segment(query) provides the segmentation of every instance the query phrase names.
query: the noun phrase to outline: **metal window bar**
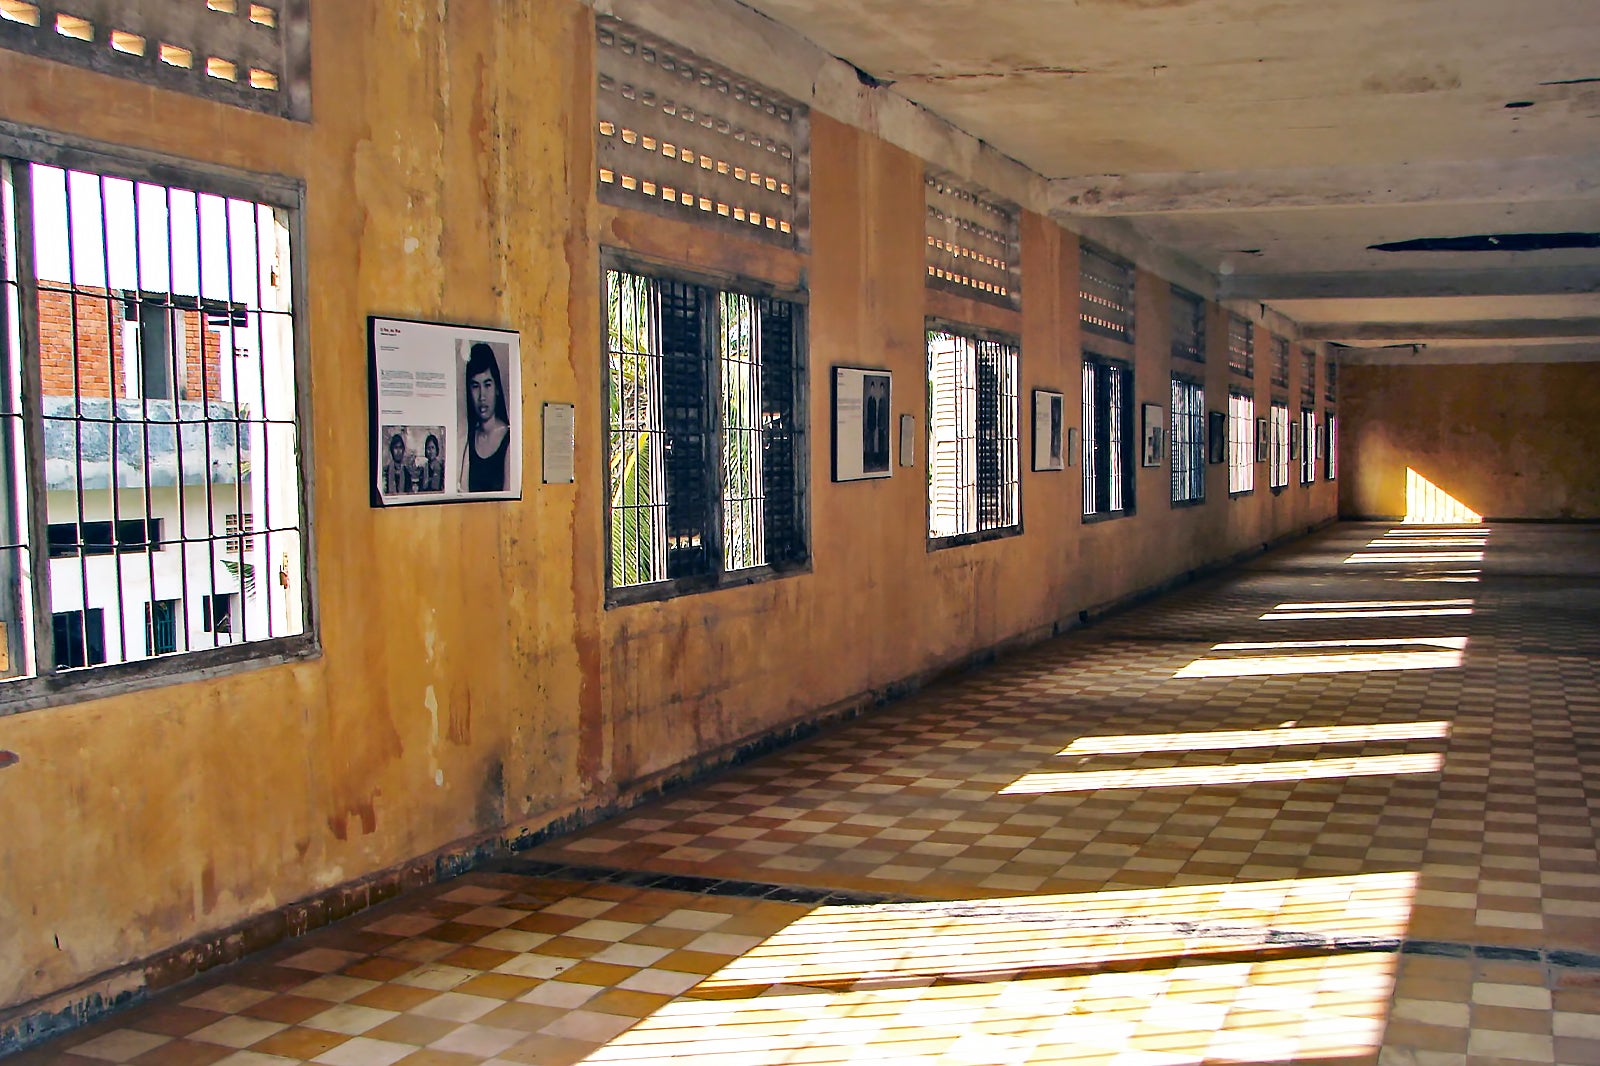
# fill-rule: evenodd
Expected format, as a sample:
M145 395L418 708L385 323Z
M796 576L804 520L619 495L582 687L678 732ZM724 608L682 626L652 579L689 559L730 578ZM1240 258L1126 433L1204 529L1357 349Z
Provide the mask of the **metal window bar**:
M1320 441L1317 435L1317 425L1314 410L1302 408L1300 415L1301 430L1300 435L1301 444L1300 459L1300 480L1302 485L1312 484L1316 479L1317 452Z
M1272 365L1271 382L1272 386L1287 388L1289 384L1290 366L1290 346L1287 339L1280 337L1271 337L1272 353Z
M716 327L706 290L682 281L656 279L662 356L660 364L666 535L666 577L675 578L708 575L715 571L711 510L716 491L710 467L713 443L710 432L710 369L705 343L708 332Z
M927 337L929 396L929 538L939 538L960 535L977 531L977 395L975 343L972 339L941 330L928 330Z
M725 569L730 571L766 565L764 449L761 402L761 335L756 297L724 291L718 294L721 416L723 560Z
M797 562L807 557L804 527L805 501L801 472L805 447L805 420L799 406L802 374L799 339L800 320L797 304L764 296L758 300L760 351L761 446L765 496L763 506L766 561L770 564Z
M1290 456L1290 422L1288 406L1274 402L1270 407L1271 459L1269 466L1269 487L1273 489L1285 488L1288 484Z
M1253 397L1231 392L1229 399L1228 454L1230 494L1253 491L1255 460L1255 409Z
M1202 298L1181 288L1172 287L1171 322L1172 327L1171 352L1173 358L1204 363L1206 342L1205 316L1206 306Z
M1083 328L1092 333L1132 343L1134 338L1135 315L1134 270L1132 266L1084 245L1080 254L1080 312Z
M1196 501L1204 499L1204 430L1204 402L1202 386L1175 377L1171 383L1171 435L1170 456L1171 498L1174 503Z
M304 121L310 118L309 0L103 0L9 0L0 11L0 47L256 111Z
M662 350L658 294L652 278L607 271L608 455L610 502L610 585L618 587L661 581L667 577L667 548L665 456L667 445L662 398Z
M1015 348L994 341L980 340L974 343L976 394L975 422L976 456L975 490L977 509L975 528L979 531L1007 528L1017 524L1020 489L1018 472L1020 446L1018 430L1019 399L1017 382L1018 354Z
M1230 371L1252 378L1254 366L1254 323L1237 314L1230 314L1228 321L1228 359Z
M1101 421L1099 414L1099 365L1086 359L1082 366L1081 399L1082 475L1083 479L1082 506L1084 516L1094 515L1101 510L1099 473L1101 449L1099 432Z
M1131 371L1124 367L1114 365L1108 366L1106 396L1103 408L1106 429L1104 453L1106 463L1107 511L1120 512L1127 509L1128 484L1125 474L1126 465L1127 427L1131 390Z
M199 651L214 647L200 605L206 596L242 593L233 643L301 634L305 609L274 610L270 584L256 581L256 559L217 566L219 484L237 500L246 492L281 504L263 532L277 542L278 584L287 590L303 576L299 468L295 447L295 370L286 222L278 208L170 185L18 161L7 168L12 178L5 235L10 318L26 305L36 328L7 336L7 362L39 383L13 416L37 426L37 446L10 450L7 513L19 542L15 516L27 508L39 512L29 536L46 547L47 567L31 569L35 617L51 616L51 627L32 626L34 647L17 650L8 632L5 676L91 665L89 619L100 618L104 663L129 662L167 651ZM211 340L201 308L205 300L235 307L244 318L276 318L276 343L257 345L253 360L222 363L223 337ZM253 247L236 246L218 222L233 215L272 232ZM172 603L172 639L138 641L152 631L150 604ZM278 398L238 387L241 373L275 385ZM231 403L217 398L228 374L234 377ZM232 311L220 334L242 332ZM50 650L66 632L59 658ZM245 434L264 442L247 447Z
M1325 444L1324 449L1324 479L1331 481L1336 479L1338 466L1338 422L1336 414L1328 411L1325 416L1324 425Z
M1311 349L1301 348L1302 375L1301 386L1302 399L1307 405L1315 403L1316 393L1316 381L1317 359L1315 354Z

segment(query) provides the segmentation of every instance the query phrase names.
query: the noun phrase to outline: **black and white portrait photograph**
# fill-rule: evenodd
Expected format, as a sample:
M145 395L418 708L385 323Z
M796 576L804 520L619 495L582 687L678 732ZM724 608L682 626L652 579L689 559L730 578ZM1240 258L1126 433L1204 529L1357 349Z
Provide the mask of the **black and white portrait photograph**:
M891 473L892 382L890 371L845 367L835 367L833 404L834 424L834 481L847 481L890 477Z
M1065 454L1064 395L1060 392L1038 389L1033 392L1034 412L1033 470L1038 471L1049 471L1062 470L1065 465Z
M1142 408L1142 435L1141 462L1144 467L1152 467L1160 465L1163 459L1165 431L1165 411L1160 405L1144 404Z
M376 317L369 318L372 446L372 504L382 506L521 498L520 345L516 331Z

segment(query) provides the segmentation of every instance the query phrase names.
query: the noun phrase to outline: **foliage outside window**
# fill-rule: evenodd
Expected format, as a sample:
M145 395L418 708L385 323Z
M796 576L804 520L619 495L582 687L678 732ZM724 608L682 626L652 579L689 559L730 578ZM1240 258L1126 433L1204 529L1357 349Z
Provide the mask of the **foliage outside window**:
M655 598L798 567L808 559L804 534L804 425L799 405L802 311L794 301L611 268L605 274L609 531L608 588L630 592L611 601Z
M929 398L928 493L929 539L944 543L983 539L1020 526L1019 425L1019 352L1015 345L940 328L929 328L926 335Z

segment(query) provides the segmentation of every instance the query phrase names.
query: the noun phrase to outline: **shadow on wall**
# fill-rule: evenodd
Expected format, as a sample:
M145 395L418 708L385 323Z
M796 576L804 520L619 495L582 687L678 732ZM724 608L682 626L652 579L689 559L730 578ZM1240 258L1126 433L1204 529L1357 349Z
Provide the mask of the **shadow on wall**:
M1407 467L1405 488L1406 498L1405 524L1474 524L1483 522L1482 515L1465 504L1411 467Z

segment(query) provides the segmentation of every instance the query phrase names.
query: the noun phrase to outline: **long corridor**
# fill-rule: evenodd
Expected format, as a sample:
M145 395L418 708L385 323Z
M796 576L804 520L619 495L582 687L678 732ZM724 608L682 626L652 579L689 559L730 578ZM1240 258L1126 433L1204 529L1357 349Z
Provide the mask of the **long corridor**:
M961 676L503 864L420 891L177 988L5 1063L264 1066L307 1061L337 1066L697 1062L697 1066L788 1063L1069 1064L1095 1066L1267 1063L1486 1066L1502 1063L1600 1064L1600 530L1579 525L1390 526L1346 523L1183 590Z

